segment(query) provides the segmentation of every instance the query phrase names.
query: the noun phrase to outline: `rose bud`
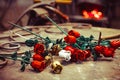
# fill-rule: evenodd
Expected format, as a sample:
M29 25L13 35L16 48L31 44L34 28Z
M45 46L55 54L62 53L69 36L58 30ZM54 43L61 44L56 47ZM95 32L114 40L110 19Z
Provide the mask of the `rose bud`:
M120 47L120 40L114 40L110 42L110 46L116 49L119 47Z
M97 51L102 52L103 48L103 46L98 45L97 47L96 45L94 49Z
M33 67L35 71L39 71L40 72L44 70L45 68L45 64L42 60L41 62L36 60L32 61L34 62L31 62L32 69Z
M78 61L78 57L76 53L75 53L71 55L71 57L70 61L73 62L77 62Z
M114 48L106 47L105 47L103 51L104 58L105 57L113 57L115 52L114 53L115 49Z
M98 45L96 46L94 47L96 48L94 48L97 53L101 54L103 52L104 46Z
M33 60L43 61L44 59L40 54L36 54L36 52L33 56Z
M71 46L67 46L63 49L69 51L73 54L74 52L74 48Z
M76 52L75 51L76 57L77 59L82 61L85 60L85 55L83 51L83 50L78 49Z
M90 50L85 50L83 51L85 55L85 59L89 58L91 55L91 54Z
M64 37L65 42L68 43L72 44L76 43L76 37L70 35L66 35L68 36Z
M74 47L74 52L72 52L71 56L71 60L69 61L76 62L78 61L78 59L77 53L74 53L79 49L75 48Z
M44 52L44 45L39 43L38 43L36 44L35 44L34 48L34 52L38 54L40 54Z
M80 37L80 33L74 30L70 30L68 33L68 34L77 38Z

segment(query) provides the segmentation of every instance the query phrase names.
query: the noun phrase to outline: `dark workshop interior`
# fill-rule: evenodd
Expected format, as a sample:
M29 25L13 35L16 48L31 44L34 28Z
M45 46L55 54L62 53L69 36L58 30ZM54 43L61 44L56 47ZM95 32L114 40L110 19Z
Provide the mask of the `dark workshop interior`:
M54 3L54 0L40 0L42 1L39 0L35 2L32 0L1 0L0 5L0 28L4 29L5 27L5 29L9 28L9 25L7 23L8 21L15 22L18 18L23 12L24 11L30 6L33 4L37 3L42 3L42 2L50 4L52 4L52 6L58 9L69 17L69 22L79 22L90 23L94 26L104 27L115 28L120 28L120 9L119 11L120 5L120 1L118 0L108 0L110 1L106 0L74 0L70 3ZM94 12L96 13L95 15L93 14ZM95 16L96 14L96 18Z

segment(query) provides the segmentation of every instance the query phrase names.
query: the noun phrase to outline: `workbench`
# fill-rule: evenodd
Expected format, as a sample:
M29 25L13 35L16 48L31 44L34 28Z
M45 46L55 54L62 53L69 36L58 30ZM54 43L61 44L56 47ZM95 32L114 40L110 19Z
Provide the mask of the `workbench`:
M56 55L56 60L62 61L63 66L63 69L61 73L59 74L53 74L51 71L51 70L50 66L46 67L42 72L35 72L31 66L29 65L27 66L25 71L23 72L20 71L20 69L21 65L19 61L15 61L8 59L7 65L3 68L0 69L0 80L120 80L120 49L118 49L114 52L116 52L114 58L106 58L104 57L96 61L94 61L91 59L84 61L80 63L69 62L63 61L58 57ZM91 26L87 27L83 25L81 27L81 23L79 23L78 25L77 23L77 27L74 27L75 25L74 26L70 24L64 25L60 25L64 30L68 31L72 29L74 29L80 32L80 34L85 36L88 37L91 35L93 35L94 36L97 41L99 37L99 33L102 32L102 38L106 38L105 39L112 36L116 36L117 38L114 39L120 39L120 31L119 29L115 29L98 27ZM33 28L31 29L33 30L29 29L33 32L37 32L35 33L39 34L44 37L48 37L47 36L54 40L57 39L63 38L65 35L59 31L56 27L52 25L53 26L28 26ZM21 31L20 29L16 28L10 31L18 33L24 36L25 38L18 37L14 33L11 38L10 35L13 34L9 31L5 31L0 34L0 45L2 45L4 43L17 41L22 43L23 42L27 39L34 37L34 35L27 33L29 32ZM22 55L23 52L29 49L33 49L31 48L29 48L24 45L22 45L18 51L19 55ZM12 55L10 54L14 52L2 50L0 48L0 55ZM28 27L27 25L26 27ZM109 40L111 40L110 38Z

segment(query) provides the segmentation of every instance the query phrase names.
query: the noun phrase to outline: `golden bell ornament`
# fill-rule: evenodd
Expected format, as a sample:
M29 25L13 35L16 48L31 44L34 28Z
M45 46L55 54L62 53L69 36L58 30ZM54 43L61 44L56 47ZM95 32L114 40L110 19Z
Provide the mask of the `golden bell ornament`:
M60 74L63 68L60 62L59 61L55 61L51 64L52 72L56 74Z

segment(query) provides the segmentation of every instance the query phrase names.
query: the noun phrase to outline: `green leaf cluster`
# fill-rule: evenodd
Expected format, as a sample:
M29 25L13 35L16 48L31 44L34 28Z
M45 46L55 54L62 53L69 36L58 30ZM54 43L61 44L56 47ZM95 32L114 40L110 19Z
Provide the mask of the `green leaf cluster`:
M32 47L33 46L37 43L38 43L38 40L36 39L28 39L30 40L26 40L25 43L28 47Z
M94 38L92 35L89 37L87 37L81 36L77 38L77 42L76 42L79 46L81 50L85 50L90 46L92 41Z
M22 56L21 64L22 66L20 70L23 71L25 70L26 65L30 64L31 52L30 51L26 51L24 54L24 56Z
M14 52L11 56L12 60L17 60L17 52Z

